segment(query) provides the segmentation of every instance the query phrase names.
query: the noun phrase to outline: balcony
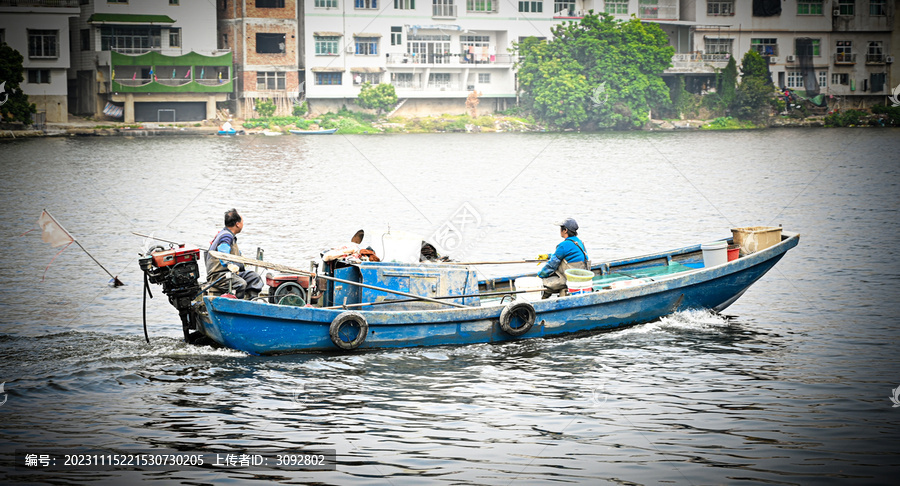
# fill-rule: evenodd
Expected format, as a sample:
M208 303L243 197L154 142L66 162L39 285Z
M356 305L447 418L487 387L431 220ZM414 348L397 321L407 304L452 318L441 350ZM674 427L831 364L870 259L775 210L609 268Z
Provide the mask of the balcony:
M488 55L481 54L477 55L449 54L437 54L415 55L407 53L389 53L387 57L387 65L393 67L413 66L418 67L447 67L462 68L485 67L510 68L514 60L514 56L508 54Z
M886 63L886 55L882 54L866 54L866 65L878 65Z
M835 65L851 65L856 64L856 53L835 53L833 56Z
M110 52L110 66L112 77L111 90L115 92L136 93L226 93L234 91L231 75L233 69L231 52L227 52L218 56L207 56L194 52L178 56L167 56L153 51L136 57L116 52Z
M713 74L717 71L725 68L732 54L724 53L707 54L700 51L690 53L678 53L673 55L672 60L672 67L665 71L666 74Z

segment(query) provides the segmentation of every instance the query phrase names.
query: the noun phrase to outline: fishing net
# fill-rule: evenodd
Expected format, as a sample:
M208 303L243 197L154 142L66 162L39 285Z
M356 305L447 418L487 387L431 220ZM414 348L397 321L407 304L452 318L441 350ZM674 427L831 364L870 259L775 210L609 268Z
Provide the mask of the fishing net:
M818 41L810 38L798 38L796 41L796 48L801 74L803 80L807 98L812 98L818 95L820 89L813 62L813 58L814 50Z

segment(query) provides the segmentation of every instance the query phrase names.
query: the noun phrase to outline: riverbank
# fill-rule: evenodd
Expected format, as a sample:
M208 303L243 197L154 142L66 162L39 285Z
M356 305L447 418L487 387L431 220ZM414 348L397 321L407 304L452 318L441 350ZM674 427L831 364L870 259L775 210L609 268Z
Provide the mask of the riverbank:
M543 132L548 131L545 127L527 118L495 114L472 117L465 115L447 115L420 117L393 117L386 119L364 118L354 115L328 113L315 118L291 117L275 117L268 119L234 120L232 125L244 135L259 135L290 134L291 129L311 130L337 128L337 134L450 133L515 132ZM49 123L42 129L7 126L0 127L0 139L43 137L111 136L143 137L154 136L216 136L220 126L212 121L171 123L127 123L88 120L71 116L68 123ZM702 130L736 130L774 128L806 128L830 126L828 117L820 116L797 118L783 117L772 117L766 127L728 117L709 120L651 120L642 130L653 131ZM846 124L842 126L879 126L866 120L866 123Z

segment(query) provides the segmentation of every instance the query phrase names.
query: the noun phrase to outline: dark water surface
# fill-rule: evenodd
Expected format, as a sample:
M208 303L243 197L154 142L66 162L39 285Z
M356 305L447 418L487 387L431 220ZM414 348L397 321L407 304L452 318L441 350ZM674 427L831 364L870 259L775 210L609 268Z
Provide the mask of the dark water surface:
M100 138L17 140L0 144L2 220L0 363L3 482L167 482L235 484L265 479L287 483L374 484L545 484L549 483L704 484L894 484L900 472L900 407L892 407L892 389L900 387L898 300L900 209L900 129L790 129L721 133L461 134L378 136L191 138ZM593 262L646 253L728 236L731 226L779 225L802 234L800 245L728 310L728 317L694 312L623 330L589 336L492 345L270 357L184 346L176 313L156 286L147 311L152 344L144 343L141 328L142 277L136 257L149 242L132 231L203 245L218 231L224 209L235 206L247 223L240 238L245 254L264 247L267 260L303 268L324 249L343 243L360 227L374 247L388 228L429 236L464 209L475 217L453 255L462 260L520 259L551 251L559 237L553 222L572 214ZM276 473L179 468L150 471L28 473L10 468L14 449L123 450L153 449L218 451L337 449L336 471ZM106 287L107 276L78 247L69 247L40 278L56 252L30 230L45 207L102 263L129 285L116 289ZM484 268L485 275L512 269Z

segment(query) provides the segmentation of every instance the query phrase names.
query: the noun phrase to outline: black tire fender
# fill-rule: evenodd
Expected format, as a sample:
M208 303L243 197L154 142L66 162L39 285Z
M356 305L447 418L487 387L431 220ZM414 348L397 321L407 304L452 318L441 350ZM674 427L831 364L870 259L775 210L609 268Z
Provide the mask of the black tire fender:
M340 314L331 322L329 330L330 340L339 348L345 350L352 350L357 348L365 341L368 331L368 324L364 316L358 312L348 311ZM352 334L354 329L357 329L355 336Z
M501 311L499 321L501 329L506 333L512 336L520 336L528 332L532 327L536 319L536 312L532 304L526 301L513 301L506 305Z

